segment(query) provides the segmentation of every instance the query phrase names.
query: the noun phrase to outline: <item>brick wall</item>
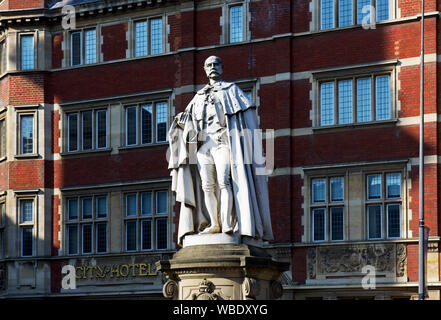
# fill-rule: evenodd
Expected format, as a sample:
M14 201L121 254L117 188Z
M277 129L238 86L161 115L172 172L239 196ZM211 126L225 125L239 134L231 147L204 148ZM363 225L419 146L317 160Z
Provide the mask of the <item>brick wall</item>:
M101 27L101 32L103 39L102 48L101 48L103 55L103 60L108 61L126 58L126 51L128 48L128 43L126 39L126 33L128 29L128 23L123 23L119 24L115 24Z

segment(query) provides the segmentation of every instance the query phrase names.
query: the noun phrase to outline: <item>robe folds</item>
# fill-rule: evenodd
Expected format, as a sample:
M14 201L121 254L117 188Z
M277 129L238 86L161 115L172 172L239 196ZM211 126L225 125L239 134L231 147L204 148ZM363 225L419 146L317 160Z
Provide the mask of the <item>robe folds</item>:
M231 215L232 219L233 230L242 236L265 240L272 240L273 236L270 217L267 180L264 161L262 161L262 141L260 131L254 131L258 129L256 108L235 84L222 81L211 86L208 85L198 92L186 108L185 112L193 116L188 117L182 125L178 125L178 116L174 120L169 131L169 166L172 178L172 189L176 194L176 201L180 203L180 213L178 231L178 244L182 246L185 235L198 233L209 225L209 218L204 202L200 176L198 171L196 157L198 145L198 122L194 119L199 116L194 114L195 110L201 110L206 101L208 90L212 89L216 103L220 103L221 108L226 116L226 122L229 133L229 139L231 171L231 183L234 201Z

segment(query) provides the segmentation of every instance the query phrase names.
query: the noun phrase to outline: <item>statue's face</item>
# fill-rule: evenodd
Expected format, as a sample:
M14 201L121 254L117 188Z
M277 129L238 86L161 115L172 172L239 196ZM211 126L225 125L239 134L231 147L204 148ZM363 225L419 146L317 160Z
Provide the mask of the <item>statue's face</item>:
M223 71L222 63L217 59L214 57L209 57L205 62L204 69L206 73L208 78L213 79L219 79Z

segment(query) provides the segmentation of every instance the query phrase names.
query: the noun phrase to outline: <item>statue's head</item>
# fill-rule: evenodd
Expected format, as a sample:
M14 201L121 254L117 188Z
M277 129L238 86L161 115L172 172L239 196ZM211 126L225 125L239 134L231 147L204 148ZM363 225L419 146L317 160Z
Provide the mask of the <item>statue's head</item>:
M208 78L211 79L215 80L219 80L223 72L223 67L221 58L220 58L216 56L209 56L205 61L204 65L204 69Z

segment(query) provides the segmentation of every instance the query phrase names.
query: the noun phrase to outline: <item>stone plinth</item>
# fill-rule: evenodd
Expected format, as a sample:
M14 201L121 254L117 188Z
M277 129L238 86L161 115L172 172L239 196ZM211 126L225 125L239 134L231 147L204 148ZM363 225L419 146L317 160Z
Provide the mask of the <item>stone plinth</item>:
M263 248L248 244L234 243L234 235L225 240L233 243L211 244L206 244L214 239L214 235L198 235L197 238L189 238L185 247L178 251L171 260L157 261L158 270L165 274L169 280L164 284L163 291L165 297L177 300L223 300L278 299L282 294L282 287L278 280L282 272L288 270L289 264L273 260ZM195 244L200 241L208 241L204 244Z

